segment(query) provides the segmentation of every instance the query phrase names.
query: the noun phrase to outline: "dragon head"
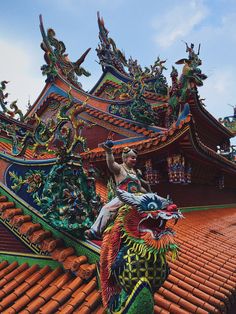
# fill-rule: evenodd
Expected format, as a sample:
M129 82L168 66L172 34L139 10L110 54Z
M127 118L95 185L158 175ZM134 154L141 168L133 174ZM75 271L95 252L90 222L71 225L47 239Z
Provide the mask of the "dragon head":
M144 245L146 249L155 249L161 252L165 253L169 251L176 251L177 247L174 240L174 233L169 222L174 220L175 224L179 219L184 217L183 216L174 203L168 198L163 198L154 193L149 193L141 195L132 194L118 189L117 194L121 201L130 206L125 206L119 214L119 216L122 221L122 229L128 240L134 241L140 245Z

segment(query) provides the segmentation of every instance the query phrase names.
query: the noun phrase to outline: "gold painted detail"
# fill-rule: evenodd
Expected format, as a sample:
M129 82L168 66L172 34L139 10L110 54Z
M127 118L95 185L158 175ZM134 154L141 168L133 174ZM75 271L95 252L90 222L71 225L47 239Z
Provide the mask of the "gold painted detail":
M117 276L120 283L122 287L126 290L132 291L135 285L136 285L140 278L144 277L148 280L153 290L158 289L163 283L165 281L168 274L168 266L165 259L164 255L159 254L157 257L152 254L147 257L147 255L142 255L137 253L133 248L129 248L123 258L125 267L121 273ZM153 260L156 259L156 261Z

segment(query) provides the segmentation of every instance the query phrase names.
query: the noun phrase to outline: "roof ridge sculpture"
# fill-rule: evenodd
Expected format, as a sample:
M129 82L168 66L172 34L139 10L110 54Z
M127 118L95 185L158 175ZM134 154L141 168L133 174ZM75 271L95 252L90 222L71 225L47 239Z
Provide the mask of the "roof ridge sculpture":
M64 52L66 52L66 47L64 43L55 38L56 32L51 28L49 28L46 34L43 23L42 15L39 16L40 22L40 30L42 35L43 41L41 44L41 48L45 51L44 57L46 64L41 67L42 73L47 76L46 82L53 82L58 75L61 75L67 79L67 80L78 88L82 89L82 84L78 80L77 76L85 75L86 76L90 76L90 73L81 66L85 59L91 48L88 48L77 61L73 62L68 58L68 54Z
M127 61L125 56L123 52L117 48L115 42L112 38L108 36L109 31L106 29L103 18L101 18L99 12L97 12L98 23L100 44L98 44L98 48L96 48L97 54L103 69L104 70L107 66L111 66L113 67L123 74L128 75L125 70L123 66L127 67Z

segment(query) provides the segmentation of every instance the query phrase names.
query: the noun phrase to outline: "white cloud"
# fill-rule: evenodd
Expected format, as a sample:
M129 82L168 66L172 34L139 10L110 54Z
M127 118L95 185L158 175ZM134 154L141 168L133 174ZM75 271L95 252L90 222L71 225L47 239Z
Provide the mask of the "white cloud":
M169 47L177 40L182 39L192 31L194 27L200 23L206 18L208 14L208 10L202 1L193 0L189 1L185 1L177 2L177 4L171 8L168 7L168 11L162 15L158 15L154 21L153 19L152 26L156 30L156 34L154 37L154 41L163 48Z
M236 105L236 93L235 88L236 84L236 80L234 72L234 69L230 68L231 67L225 68L218 67L213 73L205 82L203 87L199 91L202 97L206 98L205 104L207 105L207 110L211 113L218 118L220 117L229 116L233 114L233 109L226 104Z
M0 65L0 81L5 80L10 81L7 86L6 91L10 94L7 99L9 103L17 99L17 103L19 108L25 112L26 110L29 97L31 101L31 105L34 102L41 91L44 85L44 79L41 74L40 67L42 61L38 58L38 53L35 54L26 43L21 43L16 40L7 40L1 38L0 41L1 52ZM40 51L41 50L36 47Z

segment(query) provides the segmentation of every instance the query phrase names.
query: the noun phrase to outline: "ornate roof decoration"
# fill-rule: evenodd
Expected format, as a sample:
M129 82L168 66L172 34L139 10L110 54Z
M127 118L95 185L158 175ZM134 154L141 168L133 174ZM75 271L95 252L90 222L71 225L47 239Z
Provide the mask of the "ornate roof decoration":
M201 59L199 58L200 48L200 43L199 45L197 54L194 50L194 45L195 44L191 43L190 48L186 42L186 52L188 52L188 58L184 58L177 61L176 60L176 64L183 64L182 74L179 77L177 69L173 65L172 68L171 75L172 85L169 90L169 95L170 97L168 102L172 110L174 118L177 118L182 109L183 105L191 100L197 93L197 87L203 85L203 81L208 77L202 73L199 67L202 63Z
M40 14L40 30L43 38L43 42L41 43L41 47L45 52L44 58L47 64L41 67L42 73L47 76L46 81L52 82L59 73L66 78L69 82L73 84L77 87L82 88L81 84L78 80L77 76L85 75L86 76L90 76L90 73L81 66L91 48L88 48L77 61L73 62L68 58L68 54L64 52L66 52L66 48L64 43L55 38L56 33L52 28L48 29L46 34L43 24L42 16Z
M234 110L234 114L231 116L227 116L222 119L223 118L219 118L219 122L223 125L233 133L236 135L236 106L229 105L232 106Z
M97 49L96 49L98 57L99 57L100 63L104 69L107 66L112 66L122 73L127 75L127 74L124 69L124 66L127 66L127 61L123 52L122 52L117 48L115 43L113 39L109 37L108 36L109 31L105 27L103 18L100 18L99 12L97 12L99 30L99 34L100 44L99 44Z
M135 78L132 82L124 83L114 91L114 95L118 96L121 99L132 99L132 103L127 106L122 107L116 104L111 105L110 110L111 113L114 113L141 123L157 125L157 115L149 103L145 101L144 93L149 87L145 80L147 76L143 74L140 75L135 77Z
M24 120L22 111L18 108L17 104L17 100L11 102L9 106L11 110L10 110L7 108L8 102L6 99L7 98L9 94L7 93L5 93L6 86L9 82L5 80L0 83L0 105L2 110L0 112L4 113L3 114L13 118L17 115L19 116L19 120L22 121Z
M167 68L163 65L165 64L167 60L161 60L159 55L153 65L150 65L150 67L144 67L144 71L140 65L139 65L137 60L133 60L131 56L128 60L128 65L129 75L133 78L134 78L141 75L145 75L147 80L153 81L155 78L155 82L160 81L160 83L164 83L164 84L167 88L167 82L165 77L163 74L163 70L167 70ZM160 93L160 91L159 91L154 88L155 93Z
M185 87L186 91L188 89L193 89L197 86L202 86L204 81L207 77L206 75L202 73L201 69L198 67L202 65L202 61L199 57L200 49L200 43L199 45L197 54L194 50L194 45L195 44L191 43L190 48L186 42L186 52L188 52L188 59L184 58L177 61L176 60L176 64L184 64L184 65L180 79L180 83L181 81L183 88L186 83L189 83ZM182 94L182 99L184 102L184 97L187 95ZM183 90L184 94L185 90Z

